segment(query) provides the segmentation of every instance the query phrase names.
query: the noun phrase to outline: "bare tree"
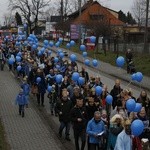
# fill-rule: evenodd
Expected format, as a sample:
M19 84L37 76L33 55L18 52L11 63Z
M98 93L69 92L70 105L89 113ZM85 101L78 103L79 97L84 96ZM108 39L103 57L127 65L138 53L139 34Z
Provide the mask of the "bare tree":
M10 4L9 2L9 6L13 12L13 10L18 10L25 19L28 24L29 30L31 34L38 26L38 18L40 13L42 13L44 8L47 7L50 2L50 0L9 0Z
M12 23L14 15L13 17L12 13L6 13L3 15L4 21L4 26L8 26L6 27L10 26L11 22Z
M133 9L132 9L136 20L137 20L139 26L141 26L143 19L145 20L146 10L146 0L135 0L133 4Z
M105 54L106 56L106 43L105 39L106 37L110 37L112 33L112 31L110 25L110 20L106 18L103 16L96 14L98 15L93 16L93 19L89 21L86 25L87 28L91 30L91 35L95 35L96 36L96 40L95 44L97 48L96 50L98 53L98 43L99 37L103 37L103 41L102 46Z

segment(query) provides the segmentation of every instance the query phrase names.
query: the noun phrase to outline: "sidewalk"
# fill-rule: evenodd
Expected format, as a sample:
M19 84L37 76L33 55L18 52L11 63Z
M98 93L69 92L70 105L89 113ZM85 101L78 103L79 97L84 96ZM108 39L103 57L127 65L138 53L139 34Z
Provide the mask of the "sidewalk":
M30 103L28 108L25 109L25 116L23 119L18 113L18 107L14 104L16 96L19 90L19 84L11 72L9 72L6 66L5 67L4 71L0 71L0 115L5 131L7 140L10 145L11 149L12 150L62 150L64 149L62 144L58 139L51 128L43 121L40 115L38 115L38 114L34 108L34 106Z
M107 63L100 61L99 64L98 68L97 66L96 68L101 72L105 74L110 75L114 77L118 78L125 81L130 82L132 81L133 86L134 85L140 87L149 91L150 93L150 77L144 76L143 75L143 80L139 83L140 82L133 81L131 79L131 75L129 74L127 74L126 70L125 70L121 68L116 67L118 66L113 66L108 63ZM83 63L83 59L82 55L78 54L79 53L72 52L67 49L59 48L65 51L70 55L73 53L77 56L77 61ZM92 62L93 59L89 57L85 58L88 59ZM51 48L51 50L55 51L58 49L54 47L55 48ZM92 65L89 67L95 68Z

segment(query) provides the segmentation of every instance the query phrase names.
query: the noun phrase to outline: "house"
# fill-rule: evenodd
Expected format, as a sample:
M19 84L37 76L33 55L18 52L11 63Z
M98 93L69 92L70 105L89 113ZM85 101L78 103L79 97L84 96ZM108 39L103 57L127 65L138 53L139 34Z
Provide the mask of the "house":
M71 34L71 39L79 39L80 34L79 33L76 26L82 25L81 26L81 37L83 40L85 36L83 34L85 33L83 33L85 30L87 36L89 35L98 34L103 37L104 37L105 34L105 39L110 40L110 35L117 34L121 34L125 23L119 20L118 17L118 13L115 11L110 9L103 6L99 3L97 1L89 0L86 4L82 6L80 11L76 11L68 16L71 26L70 32ZM101 27L101 31L97 32ZM112 38L113 40L115 36L112 36ZM95 32L94 30L95 28Z
M92 21L99 20L107 20L111 26L123 26L124 23L118 19L118 15L117 12L116 12L101 5L96 1L90 0L81 8L81 13L79 16L79 11L77 11L73 13L68 16L71 21L72 19L72 24L88 24L92 19Z

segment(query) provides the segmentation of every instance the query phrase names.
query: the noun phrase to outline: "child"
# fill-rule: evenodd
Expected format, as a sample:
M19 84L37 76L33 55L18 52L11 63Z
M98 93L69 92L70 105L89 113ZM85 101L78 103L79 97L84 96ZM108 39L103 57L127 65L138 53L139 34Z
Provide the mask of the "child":
M27 77L24 77L23 80L23 85L22 83L21 87L23 90L24 96L25 94L26 100L27 102L26 107L28 107L29 100L30 86L27 82Z
M24 117L24 107L27 103L27 100L23 92L23 89L21 88L18 95L17 94L16 100L16 104L20 105L19 106L19 115L23 115L21 116Z
M57 94L55 89L55 85L52 85L52 88L51 92L48 93L48 96L50 105L51 115L54 115L54 111L56 116L57 114L55 110L55 105L57 101Z

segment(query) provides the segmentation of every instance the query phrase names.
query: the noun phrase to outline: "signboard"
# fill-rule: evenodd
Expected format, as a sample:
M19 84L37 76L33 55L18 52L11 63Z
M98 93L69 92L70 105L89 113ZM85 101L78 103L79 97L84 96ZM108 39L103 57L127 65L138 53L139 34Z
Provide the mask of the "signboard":
M87 50L94 50L95 48L95 43L91 43L90 37L86 37L85 41L86 39L86 46Z
M79 38L79 25L75 25L73 23L70 27L70 38L75 40Z

